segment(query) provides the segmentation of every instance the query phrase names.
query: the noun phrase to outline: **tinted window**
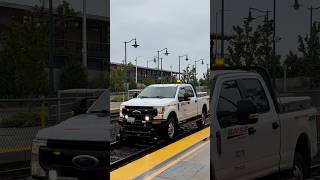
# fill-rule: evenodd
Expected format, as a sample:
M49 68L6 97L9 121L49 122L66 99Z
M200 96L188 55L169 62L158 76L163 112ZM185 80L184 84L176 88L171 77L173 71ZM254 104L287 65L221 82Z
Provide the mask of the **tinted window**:
M269 111L269 104L264 90L259 80L255 79L244 79L239 81L239 85L244 99L249 99L256 105L258 114L259 113L261 113Z
M234 125L236 125L238 120L237 115L237 102L242 99L241 98L240 92L237 84L236 81L227 81L223 83L220 93L217 109L217 117L221 128L225 128Z
M194 93L192 88L188 86L186 87L185 88L186 92L188 93L189 97L194 97Z

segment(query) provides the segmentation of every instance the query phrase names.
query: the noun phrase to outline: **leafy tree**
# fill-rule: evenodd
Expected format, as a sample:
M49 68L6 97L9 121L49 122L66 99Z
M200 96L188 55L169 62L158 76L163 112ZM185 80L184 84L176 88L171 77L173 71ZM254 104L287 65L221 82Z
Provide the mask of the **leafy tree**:
M155 79L153 78L149 78L145 79L143 83L144 83L144 85L148 86L152 84L155 84Z
M3 47L0 52L0 75L1 79L0 84L0 95L10 97L38 97L47 94L47 73L45 69L47 65L47 25L46 18L42 16L42 8L34 7L24 18L22 23L14 20L7 26L3 34L4 43L2 43Z
M195 69L194 67L190 69L189 65L187 68L183 70L182 74L181 79L183 83L192 84L193 86L197 86L198 84L197 77L196 79Z
M112 92L120 92L125 90L124 84L125 76L124 68L122 67L116 67L118 68L113 68L111 69L110 80L110 88Z
M299 44L298 49L299 51L302 55L301 59L305 62L303 63L302 63L304 74L308 76L310 78L311 82L310 86L313 87L318 87L320 84L320 75L318 72L320 65L320 42L319 38L320 32L320 24L315 22L312 27L312 31L311 35L307 35L303 38L300 34L298 37L298 42Z
M68 61L62 70L62 71L60 79L60 89L66 89L83 88L87 88L88 84L88 79L86 71L86 69L82 66L81 61L77 61L72 59L69 61Z
M272 21L265 20L262 24L260 24L255 28L252 27L252 21L254 20L246 17L242 25L243 26L233 26L234 35L229 44L227 48L230 57L226 60L226 64L233 66L261 66L267 68L271 75L272 69L272 58L271 54L272 50L271 44L271 39L273 32L273 25ZM274 57L274 61L276 76L278 77L281 75L280 56Z

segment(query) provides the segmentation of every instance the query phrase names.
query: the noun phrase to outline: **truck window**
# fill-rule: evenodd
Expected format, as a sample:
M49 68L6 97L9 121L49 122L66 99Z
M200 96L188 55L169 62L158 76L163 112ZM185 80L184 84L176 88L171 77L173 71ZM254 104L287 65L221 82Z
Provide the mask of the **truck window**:
M184 97L184 96L186 92L184 87L182 87L179 89L178 96L179 97Z
M189 97L194 97L194 92L192 88L188 86L186 86L185 89L186 92L188 93Z
M223 83L220 93L217 109L217 117L221 128L224 128L232 126L237 124L238 120L237 115L237 102L242 99L241 98L240 92L236 81L227 81Z
M257 108L257 112L260 113L268 112L270 108L269 105L269 103L264 90L261 84L258 79L240 79L239 82L240 90L244 99L249 99L255 104Z

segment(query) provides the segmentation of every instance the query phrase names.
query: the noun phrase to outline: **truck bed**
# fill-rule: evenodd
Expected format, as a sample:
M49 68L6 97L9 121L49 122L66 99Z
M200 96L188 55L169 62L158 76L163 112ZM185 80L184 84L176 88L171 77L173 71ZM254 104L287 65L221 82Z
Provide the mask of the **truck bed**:
M280 113L285 113L290 112L303 110L307 109L312 108L312 102L311 97L305 96L299 96L295 97L279 97L278 100Z

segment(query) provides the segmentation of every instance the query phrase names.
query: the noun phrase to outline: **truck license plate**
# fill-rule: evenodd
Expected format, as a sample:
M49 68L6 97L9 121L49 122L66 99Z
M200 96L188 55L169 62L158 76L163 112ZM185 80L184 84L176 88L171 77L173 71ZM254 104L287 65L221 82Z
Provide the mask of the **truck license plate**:
M135 118L133 117L128 117L127 122L133 123L135 120Z

